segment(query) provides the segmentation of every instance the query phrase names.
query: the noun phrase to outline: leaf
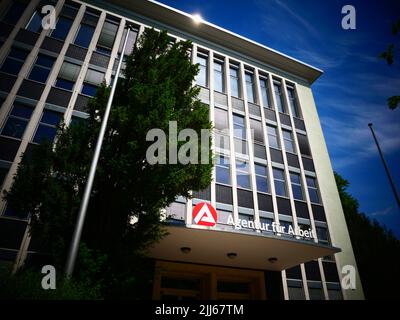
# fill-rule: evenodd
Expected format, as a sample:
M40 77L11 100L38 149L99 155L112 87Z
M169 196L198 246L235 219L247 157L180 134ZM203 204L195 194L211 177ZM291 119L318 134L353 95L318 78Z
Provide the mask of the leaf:
M397 108L397 107L400 102L400 96L393 96L389 98L388 99L388 104L389 108L393 110Z

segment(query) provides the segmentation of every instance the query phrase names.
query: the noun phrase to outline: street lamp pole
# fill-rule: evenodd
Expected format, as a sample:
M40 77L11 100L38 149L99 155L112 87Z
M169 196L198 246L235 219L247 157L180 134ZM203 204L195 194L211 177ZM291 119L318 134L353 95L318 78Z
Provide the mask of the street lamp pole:
M116 72L113 85L112 85L110 94L105 111L95 149L91 164L91 165L83 196L76 223L65 268L65 273L67 277L71 277L73 272L79 247L79 244L82 232L87 210L88 205L95 175L100 153L111 109L113 99L116 89L118 80L129 35L130 26L127 26L127 33L124 42L119 63Z
M394 183L390 173L389 169L385 160L383 154L376 136L372 126L372 123L369 123L368 125L371 131L375 142L382 161L388 178L394 195L396 200L399 207L400 209L400 199L398 194Z

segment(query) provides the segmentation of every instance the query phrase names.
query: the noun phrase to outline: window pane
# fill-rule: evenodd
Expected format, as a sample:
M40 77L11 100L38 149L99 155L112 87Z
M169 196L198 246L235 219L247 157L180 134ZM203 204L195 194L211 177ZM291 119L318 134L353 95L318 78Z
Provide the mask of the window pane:
M230 68L230 79L231 91L231 95L238 98L240 97L239 83L238 74L238 70L235 68Z
M216 182L227 184L230 184L230 172L228 168L217 166L216 169Z
M268 183L266 177L258 176L256 176L257 190L260 192L268 192Z
M309 288L309 294L310 300L325 300L325 295L324 297L323 289L321 288Z
M59 124L61 120L61 115L59 112L55 112L50 110L44 110L41 121L43 123L50 124L55 126Z
M45 83L47 79L50 72L50 70L48 69L37 66L34 66L32 69L30 74L28 78L39 82Z
M23 63L22 61L18 61L13 59L7 58L4 62L1 68L1 72L2 70L3 72L15 75L19 75L18 74L22 67Z
M288 287L289 299L292 300L305 300L305 297L304 292L302 287Z
M284 182L275 180L275 188L276 194L282 196L286 196L285 184Z
M22 138L24 132L27 125L28 121L26 120L10 117L7 121L2 131L2 135L18 138Z
M72 25L72 20L65 17L60 16L57 22L56 27L52 32L51 35L51 37L62 40L65 40Z
M105 21L105 22L98 41L98 45L111 49L113 46L116 34L118 29L118 25L115 24L108 21Z
M71 90L71 92L73 88L75 84L75 83L71 81L62 79L61 80L60 78L56 80L55 86L59 88L64 88L62 89Z
M315 189L308 188L310 199L311 202L315 203L319 203L319 198L317 190Z
M42 18L40 14L36 11L35 12L33 15L33 16L27 26L26 29L33 32L40 32L42 28Z
M245 76L246 80L246 84L247 100L252 103L256 102L255 101L254 96L253 79L253 76L250 74L246 74Z
M250 185L249 176L245 174L237 173L237 187L244 188L250 189Z
M33 108L31 108L31 107L19 104L15 104L13 107L11 114L11 115L24 118L28 120L33 112Z
M300 175L294 173L290 173L290 176L292 183L301 184Z
M295 95L294 88L292 88L288 87L287 90L288 91L289 103L291 110L293 116L295 117L299 117L299 114L297 106L296 99Z
M316 186L315 179L311 177L306 177L307 185L307 186L316 188Z
M94 97L96 94L97 90L97 86L86 83L83 83L82 88L82 89L81 93L86 95Z
M279 141L277 135L277 130L275 127L267 126L268 134L268 138L270 147L277 148L279 149Z
M13 57L18 59L25 60L27 57L29 53L29 52L22 49L12 47L9 54L9 57Z
M48 142L53 142L54 138L56 134L56 128L54 127L47 126L43 125L39 125L39 126L34 137L33 142L39 143L45 140L50 141Z
M85 82L91 83L92 84L99 85L103 82L104 78L104 73L92 69L88 69L87 72L85 79Z
M265 166L261 165L255 164L255 173L258 175L267 176L267 168Z
M3 21L9 24L15 25L18 21L25 9L25 4L15 1L13 2L12 2L11 6L2 20Z
M81 25L75 39L74 44L87 48L89 45L93 35L95 28L91 26L85 24L81 24Z
M228 117L227 112L228 111L217 108L216 107L214 112L215 122L215 128L221 130L228 129Z
M218 71L214 71L214 89L215 91L224 92L223 79L223 73Z
M280 84L276 83L274 83L274 87L275 95L278 111L283 113L284 111L285 113L283 105L281 92L281 88Z
M264 107L269 107L269 95L268 91L267 80L263 79L260 79L261 92L262 98L262 102Z
M199 65L199 72L196 78L196 82L198 85L206 87L207 85L207 58L201 56L197 56L197 62Z
M60 69L60 71L58 77L67 80L74 82L75 82L78 77L80 70L80 66L75 64L74 64L64 61Z
M292 184L292 188L293 194L294 199L300 200L304 200L303 199L302 189L301 186L296 184Z

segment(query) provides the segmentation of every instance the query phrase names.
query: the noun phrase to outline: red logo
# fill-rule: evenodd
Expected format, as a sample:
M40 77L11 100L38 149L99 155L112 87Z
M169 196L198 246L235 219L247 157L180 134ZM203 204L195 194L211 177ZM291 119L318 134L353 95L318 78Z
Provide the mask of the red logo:
M196 205L193 210L192 219L193 217L193 222L198 225L214 227L217 222L217 213L216 211L211 204L203 202L201 202Z

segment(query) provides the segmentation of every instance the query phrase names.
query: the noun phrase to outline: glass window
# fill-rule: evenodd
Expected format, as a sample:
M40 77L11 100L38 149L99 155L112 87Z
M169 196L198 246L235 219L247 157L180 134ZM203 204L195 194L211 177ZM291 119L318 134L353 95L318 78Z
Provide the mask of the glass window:
M292 134L292 132L286 130L282 130L282 133L285 147L286 151L290 152L295 153L295 148L293 139Z
M268 80L264 78L260 78L261 95L263 106L264 107L270 107L268 85Z
M138 30L130 30L127 43L124 54L124 56L129 55L132 53L134 47L136 42ZM119 57L121 53L123 48L123 41L120 41L120 45L118 53L119 53ZM125 28L124 30L122 39L125 39L127 31Z
M35 64L31 70L30 75L29 73L28 79L33 80L44 83L46 82L49 74L54 63L55 59L55 58L41 54L38 54Z
M254 222L254 216L246 214L240 214L239 212L239 219L244 220L248 222L250 221ZM249 228L249 224L247 222L247 227L244 228Z
M87 48L88 48L95 30L95 27L90 25L84 24L82 23L80 26L75 38L74 43L75 44L82 47Z
M2 66L0 70L7 73L15 75L17 75L22 67L29 52L18 48L13 47L10 51Z
M62 16L60 16L56 24L56 28L51 32L51 37L61 40L65 40L71 27L73 22L72 19Z
M287 89L289 101L289 105L291 110L292 116L296 117L300 117L298 108L297 103L295 92L293 87L289 87L288 85Z
M26 127L30 119L33 109L32 107L23 105L19 103L15 103L10 114L2 130L1 134L7 136L18 138L22 138Z
M24 11L27 5L18 1L12 1L10 6L7 11L5 15L3 16L2 21L9 24L14 25L16 24Z
M285 112L284 107L283 101L282 98L281 85L278 81L274 81L274 90L278 111L283 113Z
M236 169L237 183L237 187L242 188L250 189L250 184L249 169L249 165L247 162L240 160L236 159Z
M307 184L310 201L314 203L318 203L320 202L319 197L317 185L316 179L312 177L306 177Z
M268 193L269 191L268 182L267 171L267 167L263 165L257 164L255 164L255 171L256 177L257 191L260 192Z
M40 11L42 9L39 9L34 12L26 27L26 31L27 30L38 33L41 31L42 27L42 20L44 16Z
M103 53L110 54L115 40L116 34L118 29L118 25L108 20L107 19L104 23L97 45L97 51L99 51Z
M85 78L84 82L82 86L82 93L90 96L94 96L96 95L97 87L103 82L104 78L104 73L97 71L93 69L88 69Z
M38 143L42 142L44 140L48 140L49 142L53 142L57 132L57 126L60 122L62 117L62 114L54 111L48 110L45 109L43 113L37 129L33 139L33 142Z
M229 128L228 123L228 114L226 110L215 108L214 111L215 124L214 124L216 129L221 130L225 130Z
M247 94L247 98L248 102L253 103L255 103L254 87L253 78L253 74L246 72L245 74L246 90Z
M329 238L328 229L325 227L316 227L316 229L317 237L319 241L324 243L324 242L328 244L329 242Z
M301 179L300 175L296 173L290 173L291 183L293 195L294 199L299 200L303 200L303 192L302 188Z
M272 126L267 125L268 136L269 146L274 148L279 149L280 147L278 136L277 128Z
M75 84L75 82L78 77L80 70L81 66L68 62L64 61L61 67L55 84L57 87L69 90L72 90Z
M340 289L328 289L328 292L329 300L343 300L343 297Z
M276 195L283 196L287 196L286 187L285 177L284 172L283 170L274 168L273 170L274 182Z
M308 288L310 300L325 300L325 298L324 293L322 287L320 288L310 288L310 287Z
M229 150L230 146L229 136L228 135L220 134L216 133L215 136L214 141L216 149L217 148L228 150Z
M246 139L246 132L244 118L243 116L233 115L234 132L234 136L241 139Z
M281 233L284 234L288 235L289 227L293 226L292 225L292 223L288 221L280 221L279 224L282 228L280 229L284 232Z
M217 91L221 92L225 92L224 83L224 66L223 62L217 61L219 60L214 60L214 90Z
M230 184L230 165L229 158L225 156L219 155L217 156L216 171L216 181L217 183Z
M305 296L302 283L303 282L299 281L290 280L290 285L288 282L288 290L289 300L305 300Z
M199 54L197 57L197 62L199 65L199 72L196 77L196 83L201 86L206 87L207 87L207 57Z
M262 232L271 232L272 230L272 224L274 220L271 218L260 217L260 221L261 227Z
M184 220L186 216L186 205L185 203L173 202L166 208L166 216L173 219Z
M231 66L230 69L230 77L231 95L234 97L240 98L240 92L239 77L238 68L236 67Z
M262 128L262 123L259 121L252 119L250 119L250 126L253 131L252 132L254 141L255 141L263 143L264 141L263 133Z

